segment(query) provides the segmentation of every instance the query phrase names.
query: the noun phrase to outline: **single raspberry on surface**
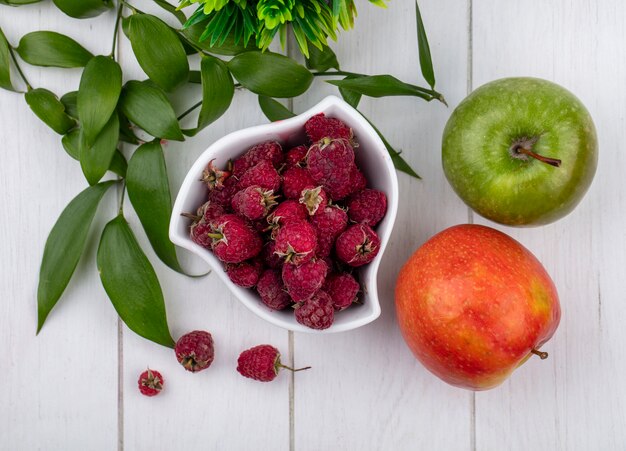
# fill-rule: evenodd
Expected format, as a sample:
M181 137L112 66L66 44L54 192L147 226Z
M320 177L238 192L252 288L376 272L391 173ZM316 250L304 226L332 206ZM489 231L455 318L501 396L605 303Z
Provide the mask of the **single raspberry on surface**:
M312 259L298 266L286 264L282 269L282 278L288 293L295 302L301 302L309 299L321 288L325 281L328 271L328 267L325 261L320 259Z
M335 118L330 118L321 113L312 117L306 122L305 127L306 133L313 144L324 138L341 138L349 140L353 139L353 132L348 126L341 121Z
M368 226L363 224L356 224L351 226L340 235L337 239L335 245L336 254L339 259L350 266L357 267L362 266L372 261L378 253L380 248L380 239L376 233Z
M230 279L234 284L244 288L253 288L257 283L263 268L262 262L257 259L253 260L236 264L226 264L225 270Z
M142 394L149 397L156 396L163 390L164 380L162 376L158 371L149 368L139 376L138 382L138 386L141 393Z
M302 190L310 186L317 186L307 169L295 166L287 169L283 174L283 193L286 199L291 199L298 200L301 196Z
M175 353L178 361L187 371L196 372L201 371L209 367L214 359L214 345L212 337L209 332L196 330L186 334L179 338L175 346Z
M360 285L352 275L347 273L341 273L328 276L324 284L323 288L328 294L332 300L335 310L340 311L349 307L358 300L358 294L360 290Z
M316 185L322 185L333 200L338 200L344 192L348 193L350 190L351 173L355 165L354 160L355 158L354 151L349 141L345 139L335 139L325 138L310 147L307 157L307 168Z
M387 208L387 200L386 196L383 192L371 189L364 189L350 197L347 204L349 217L353 222L360 223L374 227L380 222L385 215Z
M272 310L282 310L292 305L292 301L285 289L281 274L278 270L268 269L263 272L258 280L256 289L260 296L263 303Z
M251 186L259 186L266 190L271 190L275 192L278 192L281 186L281 178L277 171L274 167L271 162L267 160L263 160L256 165L247 170L240 178L238 186L239 190L245 189Z
M318 211L323 211L328 203L328 196L326 192L321 185L317 187L308 187L302 190L301 195L299 202L305 206L310 216L316 215Z
M295 265L299 265L313 258L317 247L317 235L315 230L311 224L306 221L293 221L286 224L280 228L276 236L276 248L275 252L287 262Z
M300 166L305 163L306 155L308 153L308 149L305 145L301 145L291 149L286 153L285 158L285 163L287 167Z
M226 209L230 209L232 197L239 191L237 178L233 177L229 177L224 181L223 188L219 189L214 189L210 191L208 197L209 201L213 204L219 205Z
M328 206L311 218L311 222L317 233L318 242L317 253L317 257L327 257L331 254L336 238L348 227L348 215L342 208L335 206Z
M224 185L224 181L231 176L230 171L226 171L218 169L213 163L214 159L208 163L207 167L203 170L202 180L207 186L209 190L218 189L222 189Z
M274 269L278 269L282 268L284 261L280 256L275 253L275 241L271 240L265 244L261 253L261 258L264 264L269 268Z
M242 352L238 359L237 371L243 376L255 380L263 382L268 382L274 380L277 376L281 368L287 369L294 372L310 369L310 367L306 367L298 369L294 369L284 365L281 363L279 350L274 347L266 344L267 345L259 345Z
M218 218L209 222L210 229L208 235L211 239L211 247L215 255L222 261L228 263L239 263L257 256L261 251L263 242L258 232L251 227L245 220L238 216L233 214L225 214Z
M313 297L296 307L295 312L295 317L298 323L302 324L312 329L321 330L329 328L334 323L334 309L332 300L328 294L322 290L319 290Z
M234 212L244 217L253 221L263 218L268 214L272 207L277 204L276 199L277 197L272 190L266 190L259 186L253 185L242 190L235 194L231 202L231 206Z
M283 152L282 147L278 142L272 141L268 141L254 146L247 151L240 157L233 161L233 175L240 177L249 169L262 161L266 160L270 161L275 168L279 168L283 164L285 156Z

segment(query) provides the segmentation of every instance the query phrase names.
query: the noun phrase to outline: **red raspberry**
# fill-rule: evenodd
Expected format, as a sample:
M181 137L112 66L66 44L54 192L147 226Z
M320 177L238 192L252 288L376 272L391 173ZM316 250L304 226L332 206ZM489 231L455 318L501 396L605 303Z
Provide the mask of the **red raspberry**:
M263 303L272 310L282 310L290 306L292 303L291 299L286 291L279 270L268 269L263 272L258 281L256 289L260 296Z
M350 227L337 238L335 246L337 257L342 261L350 266L357 267L364 265L372 261L378 253L380 248L380 240L378 236L369 226L362 224L355 224Z
M230 209L232 197L239 191L238 184L238 180L234 177L230 177L224 181L224 185L222 189L214 189L209 192L209 201L216 205L220 205L224 208Z
M326 207L325 209L311 218L311 222L316 230L318 240L317 257L326 257L330 255L336 239L347 227L348 223L348 214L342 209L335 206Z
M374 227L381 221L385 214L387 209L387 198L383 192L371 189L365 189L351 196L348 202L348 213L350 218L353 222L365 224Z
M224 207L218 204L214 203L210 201L208 201L198 209L197 213L200 218L206 222L217 218L225 213Z
M214 160L211 160L206 167L203 172L202 180L207 186L209 190L218 189L222 189L224 186L224 181L232 175L227 171L223 171L214 166L213 163Z
M349 307L358 300L358 293L360 290L360 285L353 276L347 273L331 274L325 282L323 288L328 294L331 297L335 310L341 311Z
M277 204L274 192L270 190L265 190L259 186L253 185L238 192L233 198L231 202L231 206L234 212L251 220L255 220L263 218L267 215L272 207Z
M314 215L319 211L323 211L328 203L328 196L325 190L320 186L314 188L312 187L308 187L301 191L301 196L299 202L305 206L310 216Z
M138 382L138 386L141 393L146 396L150 397L158 395L163 389L164 380L162 376L158 371L152 370L149 368L145 371L139 376Z
M338 200L344 193L350 191L350 175L354 165L354 151L348 140L344 139L333 139L325 138L312 146L309 150L307 157L307 165L309 173L317 185L322 185L333 200Z
M214 344L211 334L205 331L194 331L181 336L175 346L175 353L178 361L187 371L196 372L204 370L210 366L214 359Z
M276 253L285 259L285 261L295 265L299 265L313 258L317 247L317 238L315 229L307 221L293 221L286 224L280 228L276 237Z
M291 199L298 200L301 196L302 190L310 186L316 186L314 180L306 169L296 166L287 169L283 175L283 193L286 199Z
M308 136L312 143L315 143L325 138L341 138L349 140L353 139L353 132L348 126L338 119L326 117L324 113L321 113L310 118L305 125L305 129Z
M259 186L266 190L271 190L275 192L279 191L281 183L281 177L273 166L271 162L267 160L262 161L245 172L241 178L238 185L239 190L242 190L251 186Z
M366 188L367 184L367 180L364 174L360 171L356 165L351 169L350 180L350 184L352 188L351 194L362 190Z
M209 236L212 240L211 245L213 251L220 260L227 263L239 263L257 256L261 251L263 244L262 240L258 233L243 219L238 216L231 214L226 214L216 219L209 222L210 229Z
M194 222L190 229L190 236L193 242L201 246L206 248L210 248L212 244L212 238L208 235L211 231L209 224L202 221L199 222Z
M282 271L282 278L288 293L295 302L301 302L311 298L322 286L326 278L328 267L324 260L314 259L297 266L288 264L283 266Z
M258 345L241 353L238 359L237 371L245 377L264 382L268 382L275 379L280 369L284 368L294 372L304 370L310 369L310 367L295 369L286 366L281 363L279 350L270 345Z
M282 164L285 156L279 143L274 141L270 141L258 144L249 149L245 154L238 158L233 163L233 175L240 177L250 168L265 160L269 160L275 168L279 168Z
M246 288L253 288L257 283L261 273L263 270L263 266L260 260L254 260L237 264L226 264L226 272L232 282L236 285Z
M321 289L310 299L297 307L295 311L295 315L297 322L313 329L321 330L329 328L334 323L334 309L332 301L329 295Z
M265 244L261 253L261 258L265 265L266 266L272 269L280 269L283 264L283 259L275 253L275 248L276 244L275 241L270 241Z
M291 149L286 153L285 160L287 167L300 166L305 162L307 152L308 154L308 149L305 145L301 145Z
M282 225L295 220L306 220L308 216L307 208L302 204L295 200L285 200L278 205L272 213L268 216L267 221L271 224Z

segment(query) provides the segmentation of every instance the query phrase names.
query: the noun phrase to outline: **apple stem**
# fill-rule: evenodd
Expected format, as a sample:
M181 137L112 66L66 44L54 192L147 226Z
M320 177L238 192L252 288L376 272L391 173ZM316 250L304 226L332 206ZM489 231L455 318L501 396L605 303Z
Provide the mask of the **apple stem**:
M532 151L532 147L538 141L539 137L532 138L522 138L513 143L510 149L510 154L515 158L527 160L527 157L531 157L537 160L555 167L560 167L562 161L559 159L547 157L543 156Z
M556 167L560 167L561 163L561 160L540 155L530 150L523 147L516 148L516 152L529 156L549 165Z
M532 348L531 353L538 356L542 360L544 360L548 358L548 353L534 349L533 350Z

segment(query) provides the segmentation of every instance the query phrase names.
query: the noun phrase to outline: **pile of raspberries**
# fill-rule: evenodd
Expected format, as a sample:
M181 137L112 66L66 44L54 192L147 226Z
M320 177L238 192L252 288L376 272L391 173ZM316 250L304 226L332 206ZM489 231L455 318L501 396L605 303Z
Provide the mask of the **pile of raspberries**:
M203 173L203 182L208 186L208 200L192 216L191 237L194 242L212 251L225 265L225 270L232 282L241 287L255 288L264 304L272 310L283 310L293 306L297 322L313 329L326 329L333 324L335 312L343 310L357 302L361 288L353 269L370 263L380 251L380 240L373 228L384 218L388 200L383 192L367 188L367 180L355 163L356 142L351 129L338 119L319 114L309 119L304 126L310 145L300 145L285 152L278 142L272 141L256 145L228 164L228 169L220 170L211 161Z

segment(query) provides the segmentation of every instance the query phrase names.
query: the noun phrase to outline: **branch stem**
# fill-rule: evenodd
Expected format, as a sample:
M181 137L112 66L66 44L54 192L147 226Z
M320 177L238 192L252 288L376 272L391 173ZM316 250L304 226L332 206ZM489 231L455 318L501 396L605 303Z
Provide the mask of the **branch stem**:
M11 46L9 46L9 52L18 72L21 78L25 84L28 92L32 89L32 88L21 68L17 59Z
M118 7L113 36L111 50L110 57L115 60L115 54L119 30L119 26L121 18L124 5L124 1L119 1Z

